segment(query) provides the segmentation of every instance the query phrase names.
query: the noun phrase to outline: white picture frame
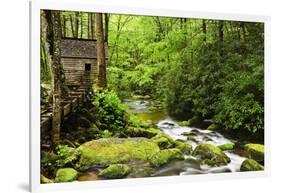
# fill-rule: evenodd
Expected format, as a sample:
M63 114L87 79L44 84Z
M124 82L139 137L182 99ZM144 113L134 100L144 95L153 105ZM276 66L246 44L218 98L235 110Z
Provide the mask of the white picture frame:
M107 187L137 186L153 184L182 183L186 183L192 181L221 180L228 179L237 179L248 178L265 177L270 175L270 136L269 113L270 104L268 100L270 94L269 89L270 45L270 19L268 16L248 15L222 13L200 12L189 11L184 9L180 10L167 10L154 7L147 8L130 6L115 6L104 5L95 1L90 3L74 2L48 1L41 1L35 0L30 2L30 188L31 192L45 192L57 190L68 190L95 189ZM265 128L265 171L249 172L226 173L202 175L175 176L169 177L138 178L136 179L116 180L87 182L60 183L56 184L40 184L40 64L40 9L62 10L66 10L92 12L115 13L120 14L145 15L194 18L215 19L256 22L264 22L265 26L264 35L265 33L265 48L264 52L265 64Z

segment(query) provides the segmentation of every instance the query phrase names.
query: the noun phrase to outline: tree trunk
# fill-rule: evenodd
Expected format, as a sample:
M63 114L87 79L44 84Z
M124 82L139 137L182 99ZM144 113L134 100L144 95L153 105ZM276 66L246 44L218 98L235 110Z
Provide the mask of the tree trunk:
M202 31L204 35L203 39L204 43L206 40L206 36L207 30L206 21L204 18L202 21Z
M89 12L88 15L88 27L87 25L88 33L88 37L87 35L88 39L91 39L91 16Z
M98 71L98 75L97 86L100 88L105 88L107 83L106 82L106 69L105 56L105 52L104 37L102 17L102 13L96 13L95 24L96 29L97 47L97 57Z
M79 12L75 12L75 38L78 38L79 24Z
M109 23L109 15L108 14L104 14L105 18L105 30L104 35L105 33L104 37L104 41L107 42L108 42L108 29L109 25L108 27Z
M73 21L73 19L71 15L68 17L70 17L70 21L71 27L72 36L74 39L75 35L75 31Z
M61 36L66 37L66 18L67 17L63 16L63 35Z
M220 19L218 26L218 34L220 43L222 43L224 38L224 30L223 32L224 28L224 22L221 20Z
M224 24L223 20L219 20L221 21L218 21L218 31L219 45L218 44L219 48L219 53L221 60L223 56L223 49L224 33Z
M60 16L60 12L58 11L51 11L51 18L53 29L53 44L52 65L52 82L53 104L53 110L52 131L52 142L53 146L59 144L60 139L61 117L62 108L61 110L62 89L62 67L60 55L61 55L60 45L61 41L61 29Z
M94 22L95 24L95 18L93 13L91 13L91 38L94 39L95 37L95 27Z
M83 13L81 13L81 33L80 37L82 40L83 36Z

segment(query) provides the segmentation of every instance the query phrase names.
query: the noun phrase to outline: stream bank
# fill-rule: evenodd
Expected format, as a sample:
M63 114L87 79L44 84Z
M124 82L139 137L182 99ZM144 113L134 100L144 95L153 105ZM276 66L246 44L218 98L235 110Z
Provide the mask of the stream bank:
M62 147L63 153L62 167L55 174L53 182L63 182L76 180L81 181L90 181L123 178L131 178L186 175L248 171L259 170L263 170L263 146L257 148L261 149L261 156L256 156L255 149L252 156L245 148L241 148L238 141L229 138L218 132L195 127L183 126L177 121L172 118L162 109L158 109L153 107L154 102L150 100L134 99L127 99L122 102L129 110L129 114L135 116L140 119L149 124L144 127L128 127L125 131L123 136L101 136L98 138L94 135L93 128L87 129L80 128L85 132L79 138L86 138L81 143L74 147ZM65 177L70 170L69 178ZM258 146L254 144L252 150ZM45 180L46 184L52 182ZM87 133L93 134L92 138ZM61 177L62 173L66 175ZM73 169L78 172L76 174Z

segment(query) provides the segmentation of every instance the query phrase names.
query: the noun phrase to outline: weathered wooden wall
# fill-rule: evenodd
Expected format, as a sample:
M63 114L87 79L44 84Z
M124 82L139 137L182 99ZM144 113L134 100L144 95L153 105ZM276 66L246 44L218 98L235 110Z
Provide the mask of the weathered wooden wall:
M75 58L62 58L62 62L66 80L66 84L69 86L75 86L75 85L79 86L84 85L84 86L89 85L89 86L93 84L95 79L97 76L98 69L97 68L97 63L96 59ZM90 64L91 71L86 71L85 67L86 64Z
M97 57L96 44L96 40L81 39L69 38L63 38L61 42L61 58L66 79L66 84L69 86L79 86L84 85L82 86L92 85L97 77L98 70L97 65ZM91 64L91 70L86 72L85 68L85 64ZM106 60L108 57L108 47L106 43L105 47L106 51Z

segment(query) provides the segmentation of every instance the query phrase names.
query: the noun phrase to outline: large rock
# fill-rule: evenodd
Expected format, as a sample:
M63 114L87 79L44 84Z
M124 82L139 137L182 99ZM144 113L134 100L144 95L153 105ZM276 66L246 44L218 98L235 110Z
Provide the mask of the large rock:
M51 183L55 182L53 180L48 178L41 174L40 178L40 182L43 184Z
M130 127L125 131L126 135L127 135L131 137L142 137L151 138L155 136L160 133L160 130L159 129L151 128L146 129L144 128L136 128Z
M264 167L254 160L252 159L247 159L245 160L244 160L240 168L240 171L255 171L264 170Z
M150 139L154 142L157 143L161 150L162 149L166 149L174 147L174 141L169 135L163 134L159 134L161 135L158 135Z
M114 164L112 165L111 165L105 169L101 171L100 172L98 175L104 177L104 178L113 179L122 178L126 176L130 173L130 169L128 165L124 164Z
M154 167L158 167L168 163L173 160L184 160L184 156L182 152L178 149L176 148L172 148L174 149L166 149L162 150L156 154L151 158L150 162Z
M180 127L181 126L189 126L190 124L190 122L188 121L182 121L178 123Z
M260 144L246 144L245 146L245 150L248 152L250 160L251 159L253 159L259 162L265 161L264 160L264 145Z
M124 163L128 163L134 161L140 160L147 161L155 154L160 151L158 145L150 140L145 138L108 138L106 139L102 139L90 141L85 143L81 145L78 149L81 153L80 159L76 165L79 170L85 170L91 167L104 166L108 166L112 164Z
M182 153L189 155L192 151L192 147L189 143L188 145L186 142L179 141L178 140L174 141L174 146L182 151Z
M232 150L235 146L235 144L231 143L227 143L225 144L219 145L218 148L219 148L223 151Z
M60 168L62 169L58 169L56 174L55 181L56 182L71 182L77 179L78 175L78 173L75 169L71 168Z
M192 155L196 157L204 164L213 165L217 166L224 165L228 164L230 162L230 158L228 158L224 152L219 148L213 145L209 144L199 144L192 153Z

